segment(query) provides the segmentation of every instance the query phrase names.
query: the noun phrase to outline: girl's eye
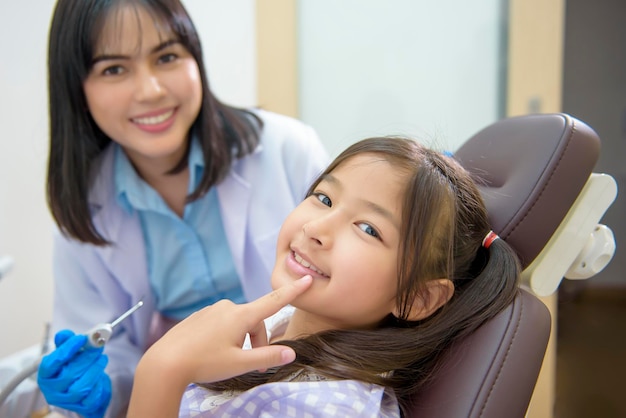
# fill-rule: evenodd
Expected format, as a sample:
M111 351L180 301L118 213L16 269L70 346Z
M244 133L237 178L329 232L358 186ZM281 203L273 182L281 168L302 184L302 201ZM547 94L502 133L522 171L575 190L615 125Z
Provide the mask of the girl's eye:
M159 57L159 63L167 63L175 61L178 57L176 54L172 53L168 53Z
M103 75L118 75L124 72L124 68L123 67L118 65L113 65L115 66L110 66L104 69L102 72Z
M315 193L315 197L323 204L330 207L332 206L332 202L328 196L322 193Z
M361 230L367 234L379 239L380 235L376 229L375 229L370 225L366 223L359 223L358 226Z

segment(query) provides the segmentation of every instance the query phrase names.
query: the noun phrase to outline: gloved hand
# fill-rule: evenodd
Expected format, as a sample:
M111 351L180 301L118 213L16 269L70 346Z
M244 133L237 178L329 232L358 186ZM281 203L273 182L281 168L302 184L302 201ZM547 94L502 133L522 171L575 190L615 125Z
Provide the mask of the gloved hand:
M109 359L103 352L103 348L94 348L85 345L88 338L84 335L75 335L71 330L61 330L55 336L56 350L42 358L38 371L37 382L48 404L76 412L87 418L102 418L111 400L111 380L104 370Z

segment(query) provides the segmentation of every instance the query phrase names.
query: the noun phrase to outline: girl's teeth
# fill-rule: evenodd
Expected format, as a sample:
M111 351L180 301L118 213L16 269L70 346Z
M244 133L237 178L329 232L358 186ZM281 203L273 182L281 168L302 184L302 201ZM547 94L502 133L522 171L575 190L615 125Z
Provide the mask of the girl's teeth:
M308 268L310 267L310 263L309 263L297 254L294 254L295 256L296 261L304 266Z
M300 256L298 254L294 253L294 257L297 262L305 267L310 269L322 275L324 275L324 273L322 272L305 260Z
M173 110L170 111L160 115L156 116L141 118L137 118L133 119L133 121L139 124L148 125L154 125L160 123L161 123L171 117L173 113Z

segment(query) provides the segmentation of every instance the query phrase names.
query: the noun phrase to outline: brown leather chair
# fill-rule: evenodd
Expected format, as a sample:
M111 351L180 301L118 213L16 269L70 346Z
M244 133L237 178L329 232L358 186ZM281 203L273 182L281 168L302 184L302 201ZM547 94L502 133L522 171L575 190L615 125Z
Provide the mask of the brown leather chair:
M516 250L525 269L540 254L574 203L586 183L599 156L600 142L596 133L584 123L566 114L538 114L505 119L491 125L470 138L453 156L472 173L478 182L489 212L493 230ZM445 365L431 385L416 395L409 417L432 418L480 417L485 418L512 418L525 416L544 356L550 333L551 318L548 310L538 298L528 291L523 290L510 306L471 335L453 346L446 355Z

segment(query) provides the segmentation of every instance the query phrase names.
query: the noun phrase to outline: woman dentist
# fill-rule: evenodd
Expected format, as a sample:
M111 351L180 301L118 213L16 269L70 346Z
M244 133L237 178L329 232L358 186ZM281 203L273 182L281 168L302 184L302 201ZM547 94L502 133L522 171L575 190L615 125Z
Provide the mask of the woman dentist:
M59 0L55 7L49 37L49 66L50 148L47 187L49 206L59 229L54 242L55 294L53 328L58 332L55 338L57 349L44 359L38 373L38 383L48 403L91 417L114 416L124 413L130 394L135 366L147 348L174 324L201 308L224 298L240 303L253 300L271 290L269 279L273 267L277 234L286 215L304 198L308 185L327 163L326 152L312 129L295 120L265 111L230 107L218 101L209 89L199 39L191 19L179 0ZM106 347L108 365L97 350L83 347L84 333L94 325L117 317L141 300L144 306L118 326Z

